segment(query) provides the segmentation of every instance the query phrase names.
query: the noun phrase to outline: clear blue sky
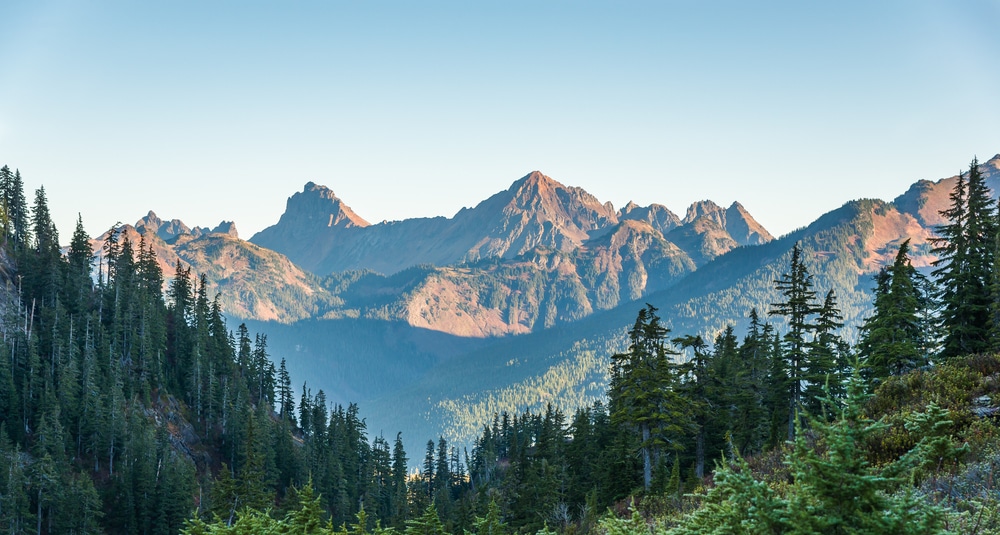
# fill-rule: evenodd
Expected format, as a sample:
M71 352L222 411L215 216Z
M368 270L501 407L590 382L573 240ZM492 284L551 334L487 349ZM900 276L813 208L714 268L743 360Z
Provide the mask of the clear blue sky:
M288 197L309 181L327 185L368 221L455 214L536 168L566 184L584 187L603 201L661 203L680 213L694 200L741 201L772 233L783 234L856 197L894 198L914 181L954 175L977 154L982 160L1000 152L1000 2L891 1L805 2L356 1L350 2L143 1L67 2L4 0L0 8L0 161L22 170L29 192L44 184L64 243L79 211L92 235L119 221L132 223L148 210L202 227L233 219L244 238L277 221Z

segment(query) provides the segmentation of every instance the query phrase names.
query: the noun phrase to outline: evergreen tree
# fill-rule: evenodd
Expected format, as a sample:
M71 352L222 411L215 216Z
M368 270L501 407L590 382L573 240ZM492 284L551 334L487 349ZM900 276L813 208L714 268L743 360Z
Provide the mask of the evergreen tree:
M978 161L973 158L967 176L960 173L950 197L951 207L940 212L949 222L937 228L938 237L933 240L936 246L933 252L939 256L932 274L938 281L939 289L938 297L941 303L940 324L945 335L940 356L945 359L960 355L984 352L992 346L990 335L992 328L992 274L994 269L998 226L996 208L990 197L990 192L978 167Z
M277 375L278 395L278 401L281 405L280 417L290 420L294 425L295 421L294 413L295 407L290 377L286 367L286 360L282 358Z
M435 446L433 440L428 440L426 447L424 460L422 466L421 477L424 493L428 500L433 500L434 492L436 490L434 473L435 463Z
M874 292L874 314L863 323L858 344L859 356L863 359L866 376L880 380L892 375L900 375L928 363L926 351L929 327L921 317L921 309L926 308L929 297L921 291L924 277L911 265L909 258L909 240L905 240L900 246L892 265L882 268L875 277L876 285Z
M695 477L700 479L704 475L706 435L708 431L709 422L716 419L717 414L715 410L719 406L714 404L712 399L718 377L710 373L710 367L714 368L712 359L707 346L701 336L689 336L674 338L673 342L681 347L692 351L692 358L680 367L680 371L685 377L678 389L680 393L689 404L693 430L695 437ZM677 454L681 448L676 448Z
M2 205L4 238L8 246L15 255L21 252L28 246L30 233L29 228L29 215L27 202L24 192L23 182L19 170L12 172L7 165L0 169L0 196L2 196Z
M43 304L48 311L55 308L63 272L63 258L60 252L58 233L51 219L44 187L37 189L32 212L31 221L34 232L32 246L22 255L25 293L23 298L26 307L31 308L35 317L41 318ZM48 325L42 325L41 332L48 347Z
M432 501L423 514L415 519L407 521L405 531L405 535L445 535L446 533L444 526L438 514L435 504Z
M761 451L768 441L770 426L768 415L774 411L769 409L768 404L772 391L784 392L784 387L774 384L778 378L771 377L769 373L774 356L772 350L772 326L761 321L755 307L749 314L750 323L748 331L738 352L739 369L734 379L740 387L736 387L732 390L738 394L733 401L734 406L733 427L731 438L733 444L743 454Z
M407 458L402 439L402 433L397 433L392 452L392 465L390 485L390 516L393 520L393 524L400 528L408 517L409 510L407 500Z
M476 517L475 522L475 535L506 535L508 532L506 525L503 523L499 507L495 501L491 499L488 506L484 517Z
M785 455L785 463L790 467L793 480L782 497L765 482L755 479L746 461L737 456L731 461L724 461L715 472L715 485L707 494L701 507L683 518L679 526L668 532L672 535L704 535L718 533L779 534L850 533L880 534L887 533L928 535L942 533L942 512L937 506L914 498L910 492L898 490L901 481L888 476L887 467L873 467L867 462L862 449L865 441L885 426L865 417L862 410L864 398L860 381L856 375L848 384L846 402L841 406L829 406L838 414L834 422L826 423L820 419L811 419L808 433L797 433L793 450Z
M793 248L789 272L784 274L775 282L776 288L784 297L785 301L773 304L769 314L784 316L787 322L787 331L782 340L782 351L788 388L787 397L787 424L788 440L793 440L795 433L795 415L803 406L804 388L810 377L810 364L808 350L809 343L807 337L815 328L809 319L820 310L815 301L812 278L802 260L801 246L797 242Z
M83 227L82 218L78 213L78 217L67 255L66 278L64 285L63 300L70 315L78 315L84 313L87 307L92 288L91 274L93 267L93 251L89 241L89 236Z
M675 365L669 358L678 353L669 347L666 342L669 330L661 324L655 307L648 305L638 312L636 321L629 333L629 352L612 355L611 376L609 395L611 419L614 424L635 430L639 435L639 449L642 460L644 488L648 491L651 486L653 468L658 462L660 454L665 447L676 451L682 447L682 439L690 424L690 402L678 391L679 379Z
M814 324L814 336L809 348L809 357L806 369L808 382L804 392L807 403L806 408L817 415L822 408L821 399L828 395L838 399L844 396L844 384L850 373L850 349L847 343L838 336L837 332L843 325L843 317L838 307L835 291L831 290L826 294L823 304L818 309Z

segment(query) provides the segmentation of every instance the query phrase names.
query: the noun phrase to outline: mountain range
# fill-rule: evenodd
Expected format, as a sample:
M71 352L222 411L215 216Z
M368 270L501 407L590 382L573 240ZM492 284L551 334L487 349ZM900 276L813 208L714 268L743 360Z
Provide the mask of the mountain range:
M205 276L211 293L217 292L231 321L245 321L268 334L274 359L286 358L293 378L306 379L311 390L325 389L329 400L360 402L372 425L388 434L400 430L419 441L439 435L465 442L497 411L532 409L551 401L571 410L603 396L609 355L624 348L624 331L643 302L653 303L676 334L714 335L727 324L741 332L752 307L764 315L778 297L772 284L787 268L791 246L800 243L818 292L835 291L845 319L845 334L851 337L870 307L871 274L891 260L900 242L910 238L914 265L927 268L934 259L929 241L957 177L920 181L892 201L855 200L776 240L736 201L726 209L708 200L692 204L682 218L658 203L643 207L630 203L618 210L581 189L567 186L536 171L514 182L510 188L454 215L370 224L326 187L311 182L289 198L280 221L244 242L231 222L209 229L161 219L152 213L118 231L153 248L168 278L177 263ZM993 192L1000 191L999 155L979 166ZM107 233L93 243L99 252Z
M278 222L253 236L251 242L283 253L299 266L318 274L364 269L390 274L421 264L444 266L497 258L511 260L540 248L566 253L601 244L595 240L612 233L628 221L644 223L663 238L675 231L685 255L702 263L737 246L763 243L773 238L738 202L726 210L709 201L693 204L683 220L662 205L639 207L632 203L617 211L580 188L568 187L539 172L535 171L514 182L509 189L499 192L472 208L461 209L454 217L417 218L370 225L328 188L311 183L287 200L286 210Z

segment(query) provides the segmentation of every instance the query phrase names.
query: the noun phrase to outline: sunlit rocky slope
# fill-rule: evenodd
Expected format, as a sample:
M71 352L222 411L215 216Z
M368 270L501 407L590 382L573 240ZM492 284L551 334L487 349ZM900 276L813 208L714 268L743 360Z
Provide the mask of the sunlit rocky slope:
M712 336L729 323L742 330L749 310L755 307L764 315L778 297L772 283L787 268L789 249L800 241L818 292L836 291L845 319L845 334L851 337L870 307L871 275L893 257L900 242L910 238L915 266L928 267L933 260L930 241L956 177L917 182L893 201L861 200L852 202L779 239L774 239L736 202L727 209L710 202L695 203L682 218L659 205L641 207L631 204L617 211L578 188L569 188L534 172L489 199L450 218L421 219L369 225L326 188L312 184L292 196L279 223L245 243L232 233L201 231L148 238L170 273L176 260L207 276L210 286L221 291L230 318L268 322L252 326L269 333L273 357L286 358L293 376L307 378L311 389L324 389L332 400L361 402L376 429L415 435L418 440L441 434L461 441L498 410L516 410L552 401L568 410L603 395L608 355L623 348L623 332L643 302L655 304L676 334L697 333ZM994 192L1000 190L1000 154L980 166ZM135 227L149 229L155 226L141 220ZM289 257L263 247L270 243Z

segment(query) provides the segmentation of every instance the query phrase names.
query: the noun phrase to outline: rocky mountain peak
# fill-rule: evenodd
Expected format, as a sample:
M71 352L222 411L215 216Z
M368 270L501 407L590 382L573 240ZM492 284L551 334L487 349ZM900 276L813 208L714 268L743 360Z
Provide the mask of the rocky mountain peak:
M619 212L619 217L621 218L627 215L633 211L640 208L640 206L630 200L625 206L623 206Z
M640 206L630 200L618 213L619 219L623 221L627 220L640 221L646 222L655 229L664 234L681 225L681 221L679 217L663 205L655 204L646 207Z
M295 194L287 200L285 213L281 216L282 220L288 217L295 219L311 227L338 227L342 228L357 227L368 227L370 223L358 215L347 205L329 188L310 181L305 184L302 192Z
M946 210L951 204L950 195L954 188L957 180L957 175L935 181L927 180L920 180L911 185L907 191L894 199L893 204L901 211L912 215L923 225L930 227L941 225L946 223L945 217L941 216L941 211ZM983 176L988 187L992 190L994 200L1000 193L1000 153L985 162L980 162L978 167ZM963 174L967 173L968 169L962 169Z
M178 219L173 219L169 221L162 220L154 211L150 210L147 215L137 221L134 226L137 232L142 235L149 233L157 235L166 242L171 242L183 235L192 235L197 236L201 234L202 229L195 227L195 229L190 228Z
M759 245L773 240L774 238L761 224L757 222L743 206L738 202L733 202L725 212L725 225L726 229L736 242L742 245Z
M724 227L725 225L724 209L710 200L703 200L691 204L688 208L682 223L687 224L694 222L697 218L707 217Z
M551 200L556 191L567 189L564 185L538 171L533 172L514 182L508 190L512 195L512 203L521 208L536 208Z
M230 236L234 238L239 238L238 233L234 221L222 221L219 225L214 228L209 232L213 234L224 234Z
M570 213L582 210L595 212L596 217L609 219L613 224L617 222L617 215L609 203L602 203L594 196L582 188L567 186L537 171L535 171L513 183L509 191L515 192L514 200L520 206L536 208L546 208Z
M996 171L1000 171L1000 154L997 154L985 162L980 165L984 166L988 169L991 168Z
M366 228L372 227L369 222L359 216L327 187L310 181L306 183L302 191L295 193L287 199L285 210L277 223L255 234L250 240L254 244L286 254L293 262L315 270L335 248L340 252L345 246L347 236Z

